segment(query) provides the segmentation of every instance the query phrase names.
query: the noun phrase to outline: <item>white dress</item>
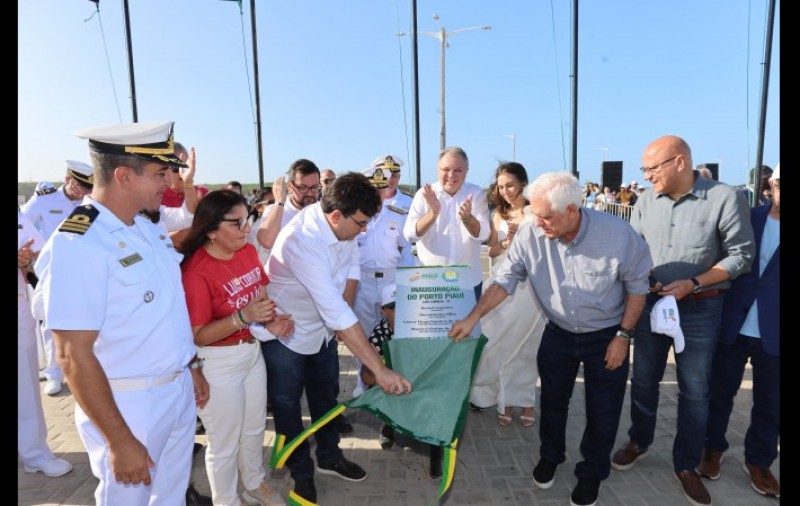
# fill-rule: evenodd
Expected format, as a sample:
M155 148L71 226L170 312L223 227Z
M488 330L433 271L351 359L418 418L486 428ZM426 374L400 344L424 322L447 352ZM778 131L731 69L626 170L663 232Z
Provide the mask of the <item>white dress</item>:
M531 407L535 404L538 375L537 354L545 323L545 319L533 295L530 284L527 280L518 284L514 293L481 319L482 332L489 340L483 351L473 382L471 392L471 402L479 407L484 408L496 405L498 413L504 414L506 406L513 407ZM503 219L498 230L498 240L502 241L507 237L508 223ZM493 259L492 266L496 267L506 258L506 252ZM526 208L526 214L523 223L533 219ZM483 286L488 287L491 283L491 276Z

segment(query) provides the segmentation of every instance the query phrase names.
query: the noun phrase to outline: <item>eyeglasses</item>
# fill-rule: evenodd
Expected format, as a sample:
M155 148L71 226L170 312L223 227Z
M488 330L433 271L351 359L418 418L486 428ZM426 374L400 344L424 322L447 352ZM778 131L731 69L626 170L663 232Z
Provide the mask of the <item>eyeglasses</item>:
M225 218L221 219L222 222L226 222L237 223L238 227L240 231L244 231L247 226L252 226L254 219L253 215L248 215L250 216L233 219L229 219Z
M335 178L328 178L330 179L325 179L322 181L325 185L329 185L333 183L335 180Z
M321 189L321 185L315 185L311 186L305 185L296 185L295 183L291 183L292 185L298 192L303 193L307 193L311 191L315 193L320 191Z
M647 174L649 171L651 174L655 174L659 172L662 165L667 163L677 158L680 155L676 155L670 158L650 167L641 167L640 169L643 174Z
M347 216L360 226L360 228L368 227L367 226L369 222L369 219L364 221L363 222L356 219L351 215L349 216Z

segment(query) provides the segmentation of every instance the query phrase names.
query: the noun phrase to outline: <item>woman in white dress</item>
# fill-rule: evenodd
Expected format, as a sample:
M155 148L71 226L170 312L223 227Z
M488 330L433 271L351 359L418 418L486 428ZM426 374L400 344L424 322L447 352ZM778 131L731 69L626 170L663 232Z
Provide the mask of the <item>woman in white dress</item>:
M480 408L496 405L498 413L498 425L507 426L511 424L514 407L522 408L519 420L522 427L530 427L535 421L534 409L538 371L536 358L545 321L538 304L533 297L531 286L527 281L518 284L514 293L481 319L482 332L489 340L484 349L473 383L471 393L471 403ZM496 169L495 182L490 189L489 199L496 207L492 216L490 236L488 240L489 254L493 266L497 266L505 259L507 250L519 227L532 223L533 217L528 208L528 202L524 197L524 189L528 182L527 174L522 164L511 162L502 164ZM486 283L491 284L491 277Z

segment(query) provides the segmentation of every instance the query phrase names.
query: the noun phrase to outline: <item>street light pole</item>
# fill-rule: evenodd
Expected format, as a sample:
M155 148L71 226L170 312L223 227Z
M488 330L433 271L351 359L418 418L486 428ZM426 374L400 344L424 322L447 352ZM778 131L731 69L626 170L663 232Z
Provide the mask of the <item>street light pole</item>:
M511 138L512 142L512 162L515 162L515 155L516 135L514 134L509 134L504 137Z
M440 111L441 115L440 138L440 148L443 150L446 146L446 123L445 100L445 51L448 46L447 39L455 34L471 30L490 30L491 26L478 26L458 29L447 32L445 28L439 21L439 16L434 13L433 18L439 25L439 32L416 32L419 34L430 36L440 41L441 49L441 70ZM405 35L405 32L398 32L398 36Z

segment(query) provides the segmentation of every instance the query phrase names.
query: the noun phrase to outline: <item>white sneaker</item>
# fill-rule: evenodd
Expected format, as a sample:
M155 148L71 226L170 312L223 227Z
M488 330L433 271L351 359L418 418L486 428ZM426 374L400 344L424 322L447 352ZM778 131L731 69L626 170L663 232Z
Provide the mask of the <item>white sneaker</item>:
M54 396L58 394L62 391L62 380L51 380L53 379L47 381L43 389L44 393L51 396Z
M266 484L262 482L258 489L245 491L242 495L244 499L248 504L258 506L285 506L285 501L278 493L271 490Z
M24 468L25 472L30 473L42 472L45 476L52 477L59 477L66 474L72 470L72 466L68 461L61 459L55 458L40 466L33 466L25 465Z
M356 398L363 394L366 390L366 388L362 385L357 385L352 394L353 398Z

